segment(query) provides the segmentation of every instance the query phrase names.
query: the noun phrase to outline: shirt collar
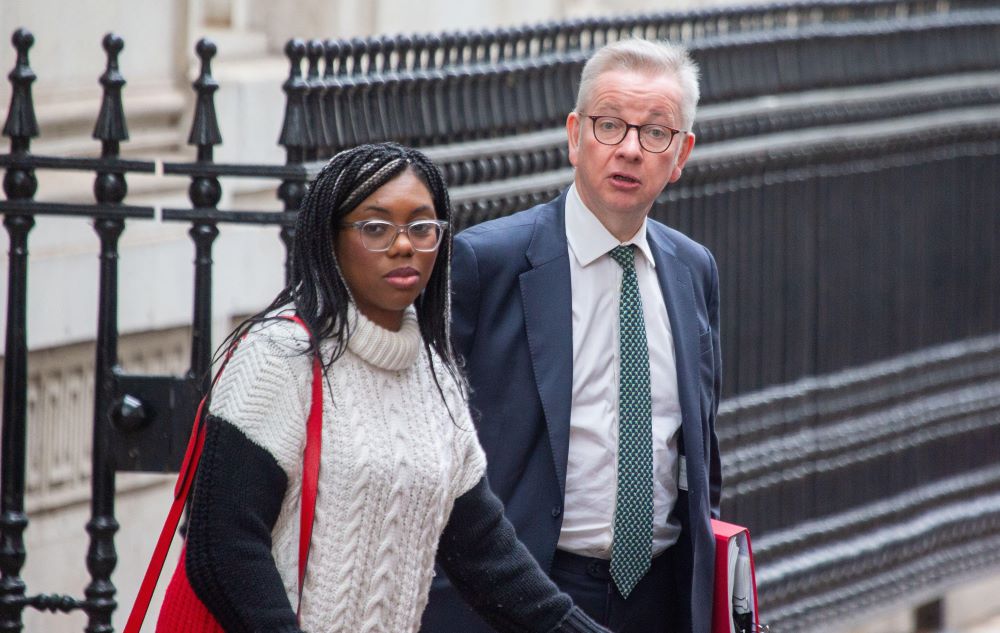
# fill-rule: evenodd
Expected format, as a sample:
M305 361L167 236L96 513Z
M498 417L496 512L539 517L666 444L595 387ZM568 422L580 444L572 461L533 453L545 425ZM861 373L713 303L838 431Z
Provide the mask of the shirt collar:
M566 196L565 209L565 223L567 240L571 251L582 268L587 266L616 247L623 244L634 244L651 266L655 267L655 262L646 236L648 220L644 219L638 231L627 241L620 243L585 205L581 199L574 184L572 184Z

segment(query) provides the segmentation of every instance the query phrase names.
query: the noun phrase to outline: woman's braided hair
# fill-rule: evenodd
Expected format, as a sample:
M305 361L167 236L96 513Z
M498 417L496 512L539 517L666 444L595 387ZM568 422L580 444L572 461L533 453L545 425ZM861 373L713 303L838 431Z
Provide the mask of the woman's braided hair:
M336 342L334 354L323 362L327 367L345 352L349 336L348 305L352 298L338 267L334 248L344 217L373 192L406 170L410 170L426 185L434 203L436 218L451 221L450 200L440 171L422 152L390 142L359 146L339 153L329 160L310 184L296 219L287 285L264 310L248 318L223 344L223 349L241 336L255 323L270 320L269 314L291 303L312 334L310 352L317 354L321 341L332 337ZM452 245L451 232L446 230L427 286L415 302L420 331L429 357L432 349L443 362L451 376L462 385L449 338L449 271Z

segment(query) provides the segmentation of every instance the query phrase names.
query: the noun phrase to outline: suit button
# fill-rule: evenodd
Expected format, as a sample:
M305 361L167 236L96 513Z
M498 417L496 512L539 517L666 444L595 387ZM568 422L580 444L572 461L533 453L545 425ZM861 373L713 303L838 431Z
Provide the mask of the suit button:
M553 506L551 513L552 517L556 518L560 516L562 511L560 506L556 505L558 506Z

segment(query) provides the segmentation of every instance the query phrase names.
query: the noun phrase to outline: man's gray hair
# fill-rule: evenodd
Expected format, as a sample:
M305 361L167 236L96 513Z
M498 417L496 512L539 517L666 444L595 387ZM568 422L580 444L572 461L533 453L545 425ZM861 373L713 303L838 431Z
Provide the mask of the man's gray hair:
M614 42L597 50L586 63L582 71L575 109L580 113L587 105L599 75L612 71L632 71L655 74L672 74L679 82L682 92L681 115L684 120L679 123L689 131L694 122L695 114L700 95L698 68L685 47L668 41L653 41L638 39L627 39Z

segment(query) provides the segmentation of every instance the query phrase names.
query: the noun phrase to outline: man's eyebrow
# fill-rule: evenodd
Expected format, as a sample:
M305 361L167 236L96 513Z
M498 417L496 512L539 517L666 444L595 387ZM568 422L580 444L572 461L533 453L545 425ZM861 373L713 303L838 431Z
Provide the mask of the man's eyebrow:
M607 109L612 111L616 113L620 112L622 108L617 101L612 101L601 104L601 109Z
M667 119L669 124L674 125L679 118L678 114L666 109L657 109L650 111L648 116L648 120L660 117ZM610 114L619 115L623 109L616 100L600 104L596 109L601 111L600 114Z

